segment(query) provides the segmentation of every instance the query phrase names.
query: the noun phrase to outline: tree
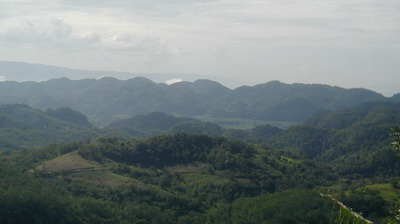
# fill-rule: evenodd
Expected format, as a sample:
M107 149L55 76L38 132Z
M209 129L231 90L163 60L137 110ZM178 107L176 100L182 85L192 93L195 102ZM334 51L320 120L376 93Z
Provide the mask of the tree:
M391 136L395 137L395 141L391 143L391 145L394 149L395 150L400 151L400 127L394 127L390 129L393 131L390 135Z
M393 131L390 135L391 136L395 137L395 141L391 143L391 147L392 146L394 150L399 151L400 151L400 127L394 127L390 129ZM399 223L400 219L400 212L399 205L397 205L395 210L393 212L394 217L391 219L390 219L388 223L390 224Z

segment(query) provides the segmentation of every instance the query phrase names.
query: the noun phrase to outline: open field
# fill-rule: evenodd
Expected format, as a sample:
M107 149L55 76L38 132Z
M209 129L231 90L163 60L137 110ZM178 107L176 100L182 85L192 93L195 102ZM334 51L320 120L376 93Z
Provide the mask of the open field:
M53 172L70 171L79 170L90 169L94 169L99 168L100 165L94 162L90 161L87 160L83 158L76 152L72 152L61 156L45 162L45 163L41 164L35 168L37 170L47 172Z
M384 183L380 184L377 184L369 185L365 187L366 189L379 191L379 194L387 201L392 202L396 202L400 201L400 188L394 188L391 183Z

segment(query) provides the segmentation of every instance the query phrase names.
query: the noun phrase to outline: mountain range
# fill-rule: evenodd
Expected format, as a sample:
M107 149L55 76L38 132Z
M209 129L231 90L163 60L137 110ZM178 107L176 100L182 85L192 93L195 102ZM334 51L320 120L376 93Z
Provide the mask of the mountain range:
M35 108L46 110L50 108L68 107L81 112L87 116L91 122L98 126L104 126L120 119L129 118L139 114L153 112L162 112L182 116L210 118L231 118L270 121L293 122L303 122L317 112L348 108L366 102L391 100L398 101L398 96L387 97L367 89L347 89L317 84L287 84L275 81L253 86L243 86L232 90L215 81L205 80L198 80L194 82L180 82L169 85L162 83L156 83L148 79L141 77L125 80L119 80L114 78L106 77L99 79L92 79L72 80L65 78L53 79L41 82L22 82L8 81L0 82L0 104L12 104L16 103L27 104Z
M316 84L287 84L276 81L258 85L230 89L217 82L203 79L192 82L180 82L168 85L140 77L126 80L106 78L75 80L63 78L39 82L25 82L5 81L0 83L0 223L243 223L336 223L334 214L341 214L332 202L321 197L321 192L330 194L375 223L384 223L391 218L400 198L398 172L400 166L399 153L391 149L390 143L399 139L389 135L391 128L400 123L400 94L388 98L367 89L348 89ZM252 125L247 129L236 129L218 125L244 121ZM291 124L282 129L268 125L271 121Z
M145 77L152 80L157 83L171 82L183 80L188 81L194 81L198 79L209 79L216 80L230 86L238 86L244 83L246 81L230 78L222 78L197 74L175 73L138 73L114 71L93 70L73 69L64 67L41 64L35 64L23 62L11 61L0 61L0 80L17 81L46 81L51 79L64 77L73 80L77 80L85 78L94 79L98 79L102 77L114 77L123 80L130 79L136 77Z

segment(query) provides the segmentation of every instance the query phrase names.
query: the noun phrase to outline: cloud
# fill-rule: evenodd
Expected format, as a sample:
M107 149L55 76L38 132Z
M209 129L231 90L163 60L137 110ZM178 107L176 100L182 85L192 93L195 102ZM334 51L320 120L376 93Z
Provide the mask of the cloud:
M164 82L165 84L170 85L176 83L184 81L180 78L174 78L169 80L168 80Z
M71 26L65 24L62 18L46 20L37 20L25 21L15 26L10 28L6 32L2 33L3 40L9 42L26 42L35 43L50 42L54 42L67 39L71 35L72 31Z
M147 52L152 54L156 54L160 52L167 51L167 46L163 40L158 36L156 34L144 35L121 34L120 34L111 37L105 41L106 45L111 49L115 50L128 51L132 52L136 51L143 52Z
M102 36L95 31L92 30L81 33L77 34L76 34L72 36L72 40L80 41L86 43L91 43L100 42L102 40Z
M133 58L141 57L144 63L150 66L156 65L165 61L173 55L173 51L171 49L161 37L154 32L143 30L119 29L116 27L106 28L108 27L95 27L91 30L85 30L85 27L80 27L71 21L69 23L63 18L44 18L40 19L35 19L20 21L18 20L8 24L3 30L0 30L0 41L14 44L13 48L35 48L50 51L58 51L60 55L67 52L72 53L79 54L81 58L86 54L99 55L111 55L119 54L118 58L123 55ZM85 49L86 53L82 53Z
M4 76L0 76L0 82L6 81L6 77Z
M192 73L230 77L244 77L254 83L277 79L288 82L305 82L313 78L317 81L339 85L350 82L368 74L365 82L375 82L378 73L380 78L400 82L399 78L390 78L400 72L400 67L397 62L399 57L400 15L400 1L392 0L340 0L332 1L310 0L152 0L145 1L138 0L0 0L0 51L9 53L0 55L0 60L23 60L32 62L90 69L106 69L135 72L149 72Z

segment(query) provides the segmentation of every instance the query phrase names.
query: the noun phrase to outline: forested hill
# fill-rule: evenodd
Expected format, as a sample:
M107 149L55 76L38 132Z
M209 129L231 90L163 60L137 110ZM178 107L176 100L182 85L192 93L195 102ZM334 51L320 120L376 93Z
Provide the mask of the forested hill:
M259 220L252 222L246 221L242 223L259 223L266 220L270 223L286 223L289 217L290 223L331 223L331 204L326 205L321 197L312 188L318 186L327 186L338 177L329 166L311 161L296 161L278 152L256 145L240 141L217 137L179 133L174 135L166 135L140 140L122 140L114 138L100 138L89 144L79 143L60 144L33 150L15 156L12 163L0 163L0 223L155 223L159 224L170 223L239 223L227 221L226 213L232 213L232 220ZM248 209L254 206L275 212L264 215L263 211L252 213L226 210L235 199L251 198L256 195L266 197L263 201L268 202L268 206L256 199L251 207L241 203L237 204ZM279 197L286 203L269 201L278 199L271 193L284 190L291 198ZM298 211L299 215L293 216L290 211ZM20 169L28 172L19 173ZM296 191L292 189L309 189Z
M193 82L181 82L170 85L156 83L144 78L135 78L124 81L112 78L92 79L86 79L74 81L64 78L40 82L14 82L8 81L0 83L0 104L24 103L36 108L45 109L51 108L68 107L81 112L88 116L89 120L97 125L104 126L109 123L124 118L128 118L138 114L156 111L185 116L204 116L218 118L241 118L274 121L280 121L303 122L316 112L323 110L332 110L350 107L364 102L386 100L384 96L375 92L364 89L348 89L316 84L286 84L276 81L250 87L245 86L232 90L216 82L207 80L200 80Z
M0 149L23 149L47 145L53 143L74 141L83 140L91 140L100 134L100 131L88 122L87 118L82 114L67 108L62 108L54 110L41 111L22 104L16 104L12 105L0 105Z
M328 193L375 223L386 223L400 198L398 176L400 161L395 151L390 149L390 144L394 139L388 135L391 126L400 123L400 103L387 102L375 103L362 104L357 108L316 114L304 125L294 126L284 130L265 125L249 130L224 129L216 125L191 118L178 117L158 112L140 115L111 124L100 133L89 123L84 115L67 108L42 111L21 104L0 106L1 144L13 138L16 143L27 146L47 145L48 141L59 142L71 140L76 137L96 140L54 144L37 148L30 148L0 153L0 223L180 223L314 223L318 224L335 223L336 214L340 214L331 202L321 197L319 193ZM146 134L163 134L145 139L130 139L125 137L105 136L113 132L124 131L129 135L133 129ZM217 131L228 137L181 133L164 134L175 130ZM241 138L263 144L256 144L232 138Z
M294 126L271 138L267 143L272 147L276 149L286 150L305 155L309 158L322 161L326 163L335 164L344 173L361 175L367 177L375 175L388 176L397 175L400 165L399 160L394 151L390 147L390 143L393 139L389 134L394 125L400 124L400 103L384 104L370 108L365 105L351 109L319 114L310 119L305 125Z
M201 121L197 119L185 117L179 117L159 112L152 112L150 113L138 115L132 118L124 119L112 123L107 126L104 131L109 133L109 135L116 136L124 136L138 138L142 138L154 136L162 134L170 134L182 132L189 134L199 134L211 136L223 136L232 139L240 139L255 143L261 143L282 132L282 129L266 124L262 125L258 125L250 129L231 129L224 128L214 123Z

